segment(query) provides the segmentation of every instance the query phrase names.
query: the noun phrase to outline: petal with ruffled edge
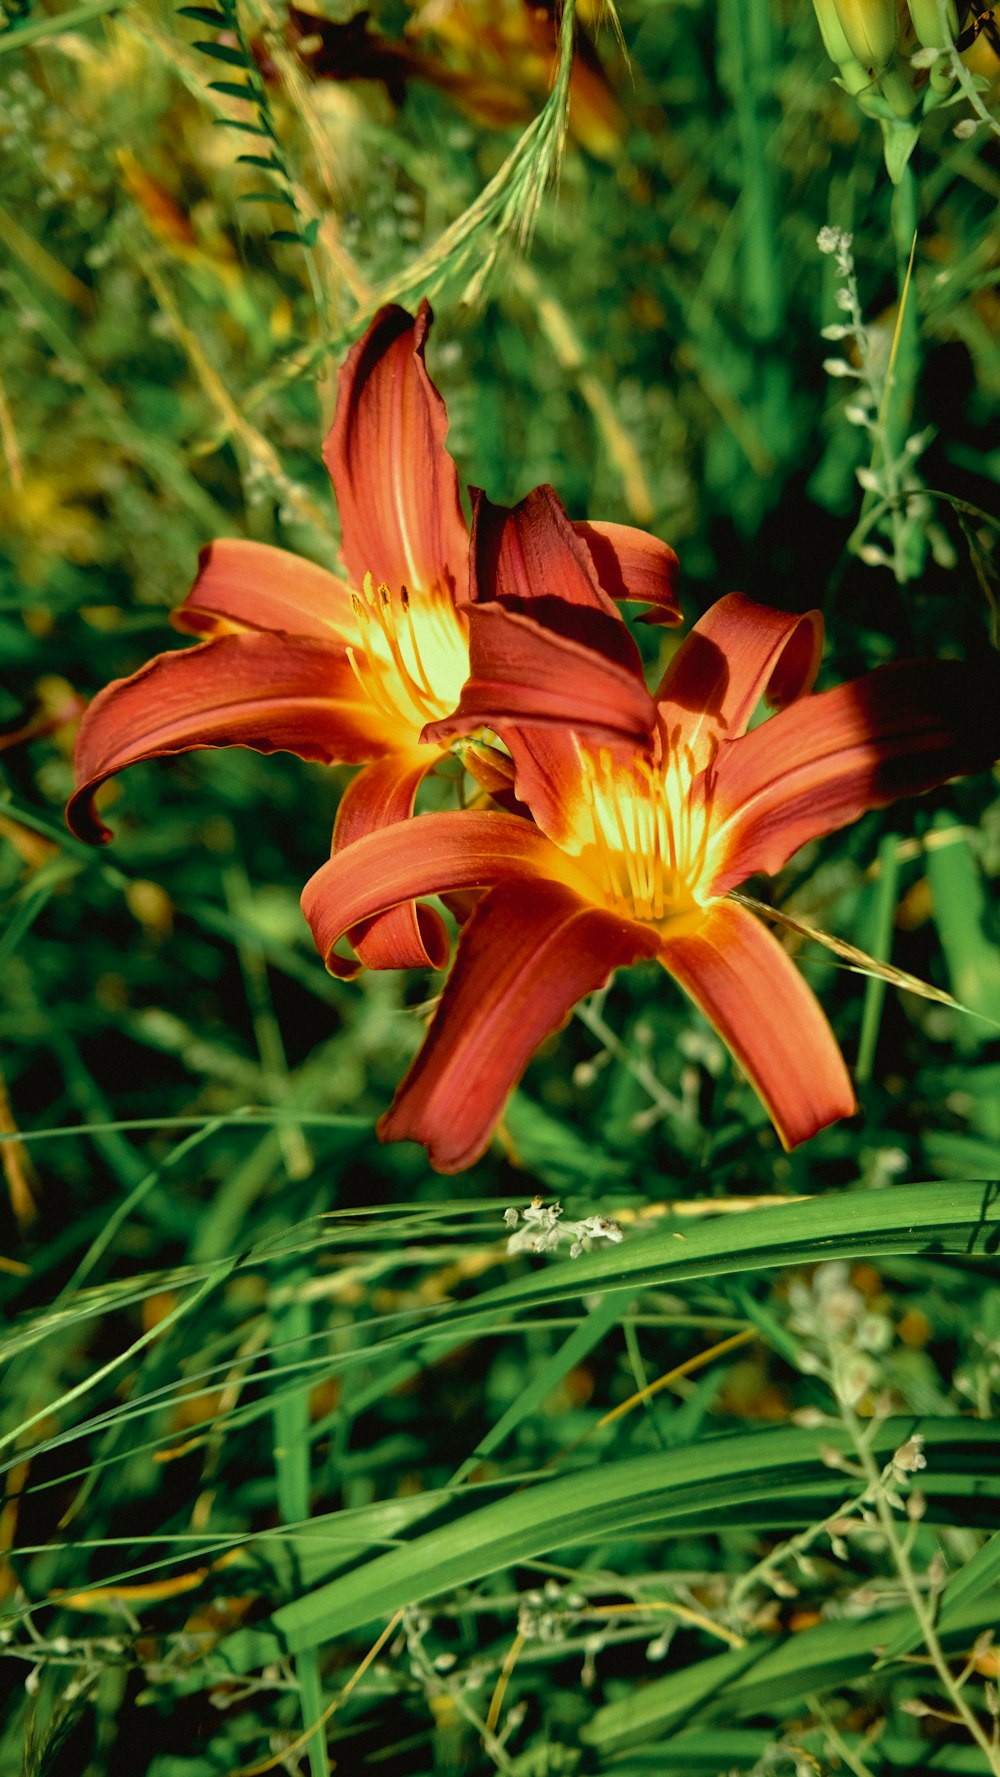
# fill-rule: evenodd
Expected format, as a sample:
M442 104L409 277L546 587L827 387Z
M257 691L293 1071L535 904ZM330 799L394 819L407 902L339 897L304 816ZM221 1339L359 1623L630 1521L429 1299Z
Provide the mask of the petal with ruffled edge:
M654 607L640 615L639 622L675 625L683 620L676 594L676 583L679 570L678 558L672 548L650 533L636 527L605 521L573 521L572 529L586 543L601 589L613 599L639 602Z
M353 583L360 589L367 572L395 593L405 584L413 598L438 586L464 601L468 591L468 529L461 509L457 471L445 445L447 419L446 406L425 369L424 352L432 317L428 303L422 302L416 320L394 304L381 309L340 370L336 415L322 452L333 482L342 526L342 557Z
M332 856L311 878L302 893L302 907L321 955L327 959L337 941L363 922L418 897L470 889L485 890L501 882L556 881L575 888L580 898L586 898L590 887L570 858L558 850L537 827L519 816L493 811L454 810L429 814L372 832Z
M444 968L450 953L449 934L440 916L434 909L408 902L358 924L347 935L358 960L344 959L332 951L326 960L331 972L347 980L364 967L373 969ZM333 836L334 855L373 832L411 818L418 786L438 760L431 748L421 747L398 753L363 768L347 786L339 806Z
M749 1079L768 1110L784 1147L791 1149L831 1123L854 1112L857 1104L843 1058L819 1003L777 940L751 913L733 902L721 901L707 910L695 930L663 940L659 959L706 1015Z
M359 643L358 627L351 603L351 590L341 578L305 559L278 548L246 540L220 538L200 551L198 577L182 606L170 616L173 624L183 632L209 636L244 630L285 632L348 645Z
M1000 755L1000 682L963 663L917 661L896 663L792 705L719 752L713 800L713 850L718 862L706 892L718 896L759 870L773 875L806 842L826 835L899 797L921 793L950 778L987 767Z
M313 639L263 633L239 633L154 658L131 677L110 683L91 703L81 723L74 756L78 787L67 808L67 822L79 837L97 843L111 836L92 808L94 793L105 780L136 762L206 747L242 746L266 753L284 749L312 762L353 764L376 758L393 749L392 725L368 701L341 649Z
M656 953L657 935L649 928L622 919L580 900L572 890L556 883L532 882L498 886L477 906L461 938L454 965L424 1044L377 1129L381 1140L413 1140L426 1145L432 1166L441 1173L459 1172L473 1163L484 1152L509 1094L541 1041L564 1025L578 999L602 986L614 969Z
M812 688L818 669L823 646L823 621L817 610L801 616L764 607L736 591L716 602L694 626L672 659L655 694L662 727L682 744L693 745L704 732L730 738L743 734L761 696L774 708L784 707Z

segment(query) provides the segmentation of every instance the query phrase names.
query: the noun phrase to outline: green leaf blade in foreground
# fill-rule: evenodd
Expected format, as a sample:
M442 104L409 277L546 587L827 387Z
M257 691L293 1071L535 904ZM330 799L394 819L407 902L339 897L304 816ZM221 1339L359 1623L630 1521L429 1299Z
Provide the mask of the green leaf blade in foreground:
M491 1290L467 1307L444 1309L437 1323L450 1336L495 1326L501 1312L518 1312L599 1292L667 1287L701 1278L728 1276L827 1260L904 1256L989 1258L1000 1252L1000 1180L976 1179L922 1182L873 1192L862 1190L839 1192L711 1220L693 1228L686 1222L683 1233L669 1230L631 1238L610 1250L552 1264Z
M606 1755L640 1745L683 1724L703 1726L712 1720L728 1726L740 1718L761 1713L778 1713L809 1695L865 1677L880 1649L906 1632L914 1617L906 1608L850 1622L839 1619L782 1638L756 1637L743 1648L713 1656L631 1690L628 1696L600 1708L581 1730L582 1741ZM968 1646L979 1631L995 1622L995 1609L988 1598L978 1598L942 1614L939 1631L946 1645Z
M824 1444L847 1456L854 1449L845 1429L831 1424L819 1431L787 1426L724 1434L664 1452L600 1464L515 1491L424 1533L280 1608L261 1629L236 1632L216 1652L233 1672L246 1672L276 1658L330 1641L460 1585L466 1585L508 1566L566 1546L590 1544L610 1534L667 1534L708 1513L716 1530L726 1528L727 1513L751 1499L780 1501L809 1492L815 1516L821 1519L857 1490L851 1479L825 1464L821 1452ZM933 1521L935 1492L983 1499L989 1523L996 1520L996 1503L989 1478L1000 1448L1000 1427L961 1418L889 1419L878 1428L873 1447L880 1462L919 1430L925 1440L927 1513Z

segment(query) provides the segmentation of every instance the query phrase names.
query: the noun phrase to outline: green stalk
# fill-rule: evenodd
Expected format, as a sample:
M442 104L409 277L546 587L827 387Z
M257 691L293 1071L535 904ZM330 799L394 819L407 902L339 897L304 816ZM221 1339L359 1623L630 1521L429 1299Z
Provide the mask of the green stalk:
M879 872L875 890L874 904L867 948L876 960L887 963L890 959L899 874L898 839L896 833L888 833L881 841L878 854ZM855 1077L859 1086L868 1082L871 1077L885 999L886 982L878 977L869 975L866 985Z
M748 331L756 351L750 369L750 381L759 415L759 427L778 463L787 458L794 437L788 357L779 347L787 336L784 268L778 225L780 198L776 177L773 142L778 120L775 99L777 49L773 13L767 0L723 0L722 35L727 47L727 81L733 101L743 183L740 211L744 312Z

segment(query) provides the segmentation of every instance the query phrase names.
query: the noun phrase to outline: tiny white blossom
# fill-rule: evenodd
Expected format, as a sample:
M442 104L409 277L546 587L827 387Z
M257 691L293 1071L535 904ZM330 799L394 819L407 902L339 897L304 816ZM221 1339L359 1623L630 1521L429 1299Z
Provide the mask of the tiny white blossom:
M543 1253L555 1251L561 1243L568 1242L572 1259L590 1250L595 1242L605 1240L613 1244L620 1243L624 1237L621 1226L611 1218L599 1214L576 1221L562 1221L562 1207L557 1203L547 1205L536 1197L519 1218L517 1209L508 1209L504 1216L505 1226L515 1229L508 1240L507 1251L512 1256L522 1252Z

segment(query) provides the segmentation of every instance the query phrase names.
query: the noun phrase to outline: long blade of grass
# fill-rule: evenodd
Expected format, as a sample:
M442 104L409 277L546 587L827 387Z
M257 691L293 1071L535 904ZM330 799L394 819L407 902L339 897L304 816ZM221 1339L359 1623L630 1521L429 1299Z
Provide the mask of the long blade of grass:
M835 1484L835 1499L851 1491L851 1483L824 1461L821 1445L848 1456L854 1448L847 1429L832 1424L820 1433L791 1426L721 1435L663 1453L604 1463L517 1491L441 1526L280 1608L264 1628L236 1632L217 1650L234 1672L245 1672L275 1658L319 1646L393 1612L546 1552L572 1545L592 1545L610 1534L665 1533L677 1517L689 1524L693 1510L708 1523L728 1523L731 1510L748 1500L781 1499L785 1510L795 1492ZM987 1446L1000 1449L1000 1427L949 1418L914 1421L912 1417L884 1421L873 1441L883 1462L917 1430L924 1436L930 1476L948 1465L981 1458ZM981 1490L974 1474L969 1478L973 1495Z

